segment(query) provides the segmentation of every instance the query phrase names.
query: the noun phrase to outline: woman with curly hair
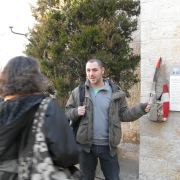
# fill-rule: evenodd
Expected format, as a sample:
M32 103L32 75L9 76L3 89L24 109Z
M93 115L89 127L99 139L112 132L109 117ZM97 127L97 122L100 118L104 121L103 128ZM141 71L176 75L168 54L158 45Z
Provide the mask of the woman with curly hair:
M47 87L47 79L44 78L40 71L39 65L36 60L30 57L18 56L11 59L3 69L0 76L0 96L4 100L0 102L0 180L18 180L18 162L19 156L23 153L30 152L27 148L31 148L32 126L35 114L42 100L48 96L44 93ZM47 144L49 152L55 165L66 168L71 166L77 162L78 152L77 146L71 129L70 129L66 118L55 99L51 99L46 110L43 126L43 131Z

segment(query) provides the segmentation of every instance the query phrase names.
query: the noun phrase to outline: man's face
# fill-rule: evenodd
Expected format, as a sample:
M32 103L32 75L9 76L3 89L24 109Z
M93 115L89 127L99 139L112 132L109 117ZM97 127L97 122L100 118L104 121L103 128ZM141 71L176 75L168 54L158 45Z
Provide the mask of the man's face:
M92 86L96 86L101 85L102 81L103 81L104 67L100 67L97 62L88 62L86 65L86 73L87 77L90 82Z

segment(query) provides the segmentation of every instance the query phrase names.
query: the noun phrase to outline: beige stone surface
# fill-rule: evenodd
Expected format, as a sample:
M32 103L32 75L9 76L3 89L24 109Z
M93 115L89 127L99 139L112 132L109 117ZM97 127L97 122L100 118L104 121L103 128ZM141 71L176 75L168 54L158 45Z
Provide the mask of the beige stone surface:
M141 0L141 16L140 21L141 43L141 101L145 102L148 98L150 90L156 62L159 57L162 57L163 63L165 70L164 77L168 83L169 82L169 78L173 67L180 67L180 19L179 21L180 13L180 0L163 0L159 1L155 0ZM179 132L180 124L180 112L170 112L170 115L168 121L163 123L157 123L148 121L146 117L141 118L140 123L140 143L139 166L139 180L180 180L180 130Z

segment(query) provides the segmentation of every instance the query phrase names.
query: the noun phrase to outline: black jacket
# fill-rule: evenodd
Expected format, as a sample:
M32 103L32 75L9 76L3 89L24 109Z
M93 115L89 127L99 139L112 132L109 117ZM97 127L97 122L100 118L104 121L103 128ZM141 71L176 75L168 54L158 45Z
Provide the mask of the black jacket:
M10 178L7 176L5 177L3 172L9 172L14 171L14 168L7 165L9 163L13 167L13 163L8 162L13 162L18 159L18 155L27 145L27 138L31 138L31 129L34 115L40 103L45 96L43 95L37 95L35 96L27 96L16 98L15 100L5 101L0 102L0 180L7 180ZM47 142L50 153L55 164L62 167L69 167L77 162L78 154L78 149L71 129L69 128L68 121L65 116L63 110L62 112L58 104L54 99L49 103L45 118L44 125L43 129Z

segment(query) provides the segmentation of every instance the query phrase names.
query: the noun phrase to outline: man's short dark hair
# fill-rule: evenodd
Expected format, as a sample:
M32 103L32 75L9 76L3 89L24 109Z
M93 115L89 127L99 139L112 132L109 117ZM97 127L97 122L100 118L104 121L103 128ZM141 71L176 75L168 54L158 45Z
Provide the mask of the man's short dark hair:
M88 63L92 63L96 62L100 67L104 67L104 63L100 60L95 58L91 59L89 59L86 64Z

